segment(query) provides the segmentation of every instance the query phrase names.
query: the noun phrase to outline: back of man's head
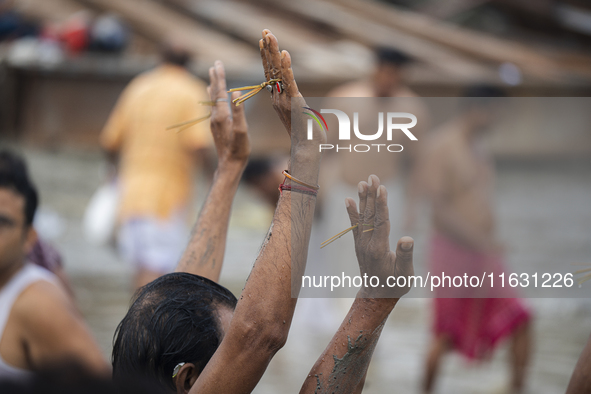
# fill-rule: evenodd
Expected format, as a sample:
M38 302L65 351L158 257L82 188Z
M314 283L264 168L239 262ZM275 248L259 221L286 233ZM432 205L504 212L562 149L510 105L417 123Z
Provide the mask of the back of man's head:
M156 379L168 387L175 389L172 378L175 366L181 362L193 363L200 373L216 351L224 335L221 325L219 313L223 308L234 309L237 301L234 295L226 288L208 279L188 273L174 273L163 276L138 290L137 296L127 314L119 325L115 334L113 350L113 374L116 379L131 375L143 375Z
M11 190L25 199L25 223L28 227L32 224L38 203L38 195L36 189L29 179L27 168L24 160L17 155L7 150L0 150L0 188L5 188Z
M186 43L178 37L171 37L162 43L160 49L160 55L164 63L169 64L175 65L183 67L187 67L191 59L191 54Z
M379 65L390 65L398 67L404 66L411 62L411 58L403 52L402 52L395 48L391 47L382 46L375 49L376 60Z

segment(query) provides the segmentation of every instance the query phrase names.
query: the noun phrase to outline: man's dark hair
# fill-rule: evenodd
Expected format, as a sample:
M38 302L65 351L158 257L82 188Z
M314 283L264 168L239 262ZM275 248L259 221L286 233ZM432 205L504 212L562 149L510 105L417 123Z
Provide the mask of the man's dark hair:
M389 64L397 66L403 66L411 62L411 58L404 53L394 48L390 47L376 47L375 51L378 64Z
M268 175L270 171L272 171L273 166L272 159L265 157L259 158L250 159L243 173L242 178L247 184L251 184L261 177Z
M175 46L169 43L161 45L161 53L162 61L165 63L171 64L183 67L187 67L191 59L191 55L188 50L184 48L179 46Z
M38 195L36 189L29 179L26 163L21 157L7 150L0 150L0 188L5 188L10 189L25 198L25 224L28 226L32 225L38 202Z
M172 378L174 368L179 362L192 362L198 371L202 371L217 349L224 335L219 316L219 310L225 307L233 310L237 302L236 297L226 288L204 277L187 273L170 273L159 278L138 290L136 297L127 314L116 329L113 348L113 375L115 379L123 379L127 376L143 375L156 379L166 386L175 389Z
M466 88L462 96L469 98L477 98L502 97L506 97L507 95L505 91L497 86L484 84L476 84L470 86Z

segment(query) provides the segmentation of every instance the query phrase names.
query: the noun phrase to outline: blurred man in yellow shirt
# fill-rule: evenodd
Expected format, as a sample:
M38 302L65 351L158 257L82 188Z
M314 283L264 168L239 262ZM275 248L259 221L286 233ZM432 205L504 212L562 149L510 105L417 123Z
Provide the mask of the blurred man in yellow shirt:
M158 67L140 75L130 82L121 95L101 135L101 146L114 158L118 157L118 178L120 193L118 245L124 259L130 261L136 269L135 286L139 287L174 269L188 239L188 230L185 218L188 204L193 186L193 172L210 143L209 122L202 122L180 133L165 129L171 125L207 115L210 109L199 102L208 100L205 83L190 74L186 67L190 59L189 52L180 45L168 44L162 50L163 63Z

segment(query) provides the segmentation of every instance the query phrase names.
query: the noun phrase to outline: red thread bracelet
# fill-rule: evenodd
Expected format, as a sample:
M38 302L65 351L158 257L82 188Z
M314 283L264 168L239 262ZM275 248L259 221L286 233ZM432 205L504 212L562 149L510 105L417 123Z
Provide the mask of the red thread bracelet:
M279 187L280 194L281 192L285 190L289 191L296 192L308 195L316 196L318 192L319 191L310 188L294 185L287 185L282 183Z

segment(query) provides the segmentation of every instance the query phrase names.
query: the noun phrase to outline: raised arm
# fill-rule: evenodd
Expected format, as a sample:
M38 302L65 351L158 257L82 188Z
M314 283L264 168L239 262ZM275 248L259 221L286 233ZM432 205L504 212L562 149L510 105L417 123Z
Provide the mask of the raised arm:
M215 172L212 186L203 206L198 219L193 229L189 243L176 269L177 272L186 272L202 276L217 282L219 278L224 256L231 206L243 171L246 165L250 151L250 146L243 107L232 106L232 118L228 107L224 67L218 60L209 71L210 83L208 91L213 104L212 108L211 127L218 158L218 166Z
M238 303L230 326L220 346L191 389L191 393L250 393L257 384L273 356L285 344L297 300L291 298L291 277L301 277L305 268L307 251L315 204L315 196L284 190L281 196L270 228ZM273 105L291 136L292 146L292 158L290 169L294 177L309 184L317 184L320 158L317 145L326 139L323 130L315 129L315 140L309 141L305 139L305 120L298 118L292 126L291 113L292 100L295 106L306 106L298 90L291 68L291 59L287 51L279 52L277 39L266 29L259 44L267 80L280 78L284 87L280 94L275 87L272 94Z
M366 373L376 345L386 320L401 296L410 290L408 286L401 288L383 288L379 285L375 288L362 288L337 332L308 375L300 392L305 393L358 393L362 391ZM354 231L355 248L361 275L377 276L381 284L385 284L388 277L410 276L414 273L412 259L414 241L409 237L403 237L398 241L396 252L390 251L389 240L390 227L387 203L387 192L385 187L380 185L378 177L371 175L368 181L359 183L359 194L360 206L359 212L353 199L348 198L345 202L352 225L359 225Z

